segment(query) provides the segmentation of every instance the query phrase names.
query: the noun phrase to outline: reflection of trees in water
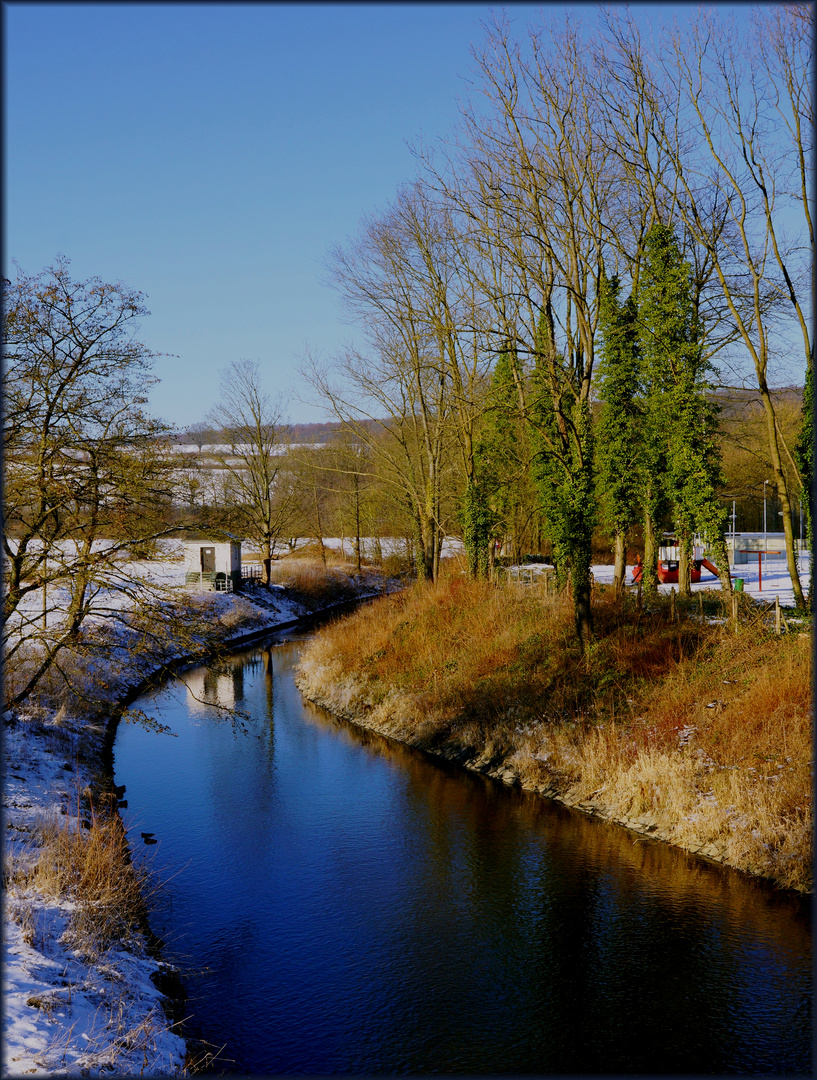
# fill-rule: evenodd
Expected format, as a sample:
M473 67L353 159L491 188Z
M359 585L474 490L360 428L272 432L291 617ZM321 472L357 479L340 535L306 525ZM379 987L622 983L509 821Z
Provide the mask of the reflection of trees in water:
M718 1064L755 1063L778 1041L802 1057L810 1042L809 904L759 882L466 770L344 721L301 700L290 679L298 647L275 645L213 665L214 683L240 669L245 708L253 714L247 738L232 738L222 724L200 724L211 750L201 784L208 794L208 818L236 864L253 867L248 881L260 883L300 824L298 796L317 790L303 748L321 762L318 789L328 828L308 833L326 859L319 862L337 896L368 900L351 908L352 917L365 920L372 937L389 942L388 961L378 969L379 1001L387 1001L391 1029L399 1031L406 1072L427 1069L428 1015L434 1014L435 1060L474 1063L496 1059L496 1046L508 1047L507 1072L608 1072L612 1060L624 1071L652 1071L651 1062L676 1059L683 1072L718 1072ZM363 842L370 832L389 854L384 862ZM245 909L237 907L230 933L241 934ZM273 686L277 694L279 741L273 738ZM424 1009L405 987L424 986ZM339 813L328 796L344 783ZM587 1037L577 1039L577 1016L584 1019ZM314 744L324 734L319 756Z
M202 703L224 709L232 709L244 700L244 665L226 664L222 662L186 672L184 678L188 694L188 701L192 708Z
M659 841L652 841L619 826L595 820L535 794L509 787L335 717L318 707L305 702L305 719L389 761L403 772L413 812L421 812L427 826L436 874L446 877L428 885L481 894L500 877L504 887L494 901L497 941L507 937L510 926L519 925L519 911L527 912L525 925L558 928L561 951L574 983L579 974L577 957L609 952L606 930L617 925L626 933L646 914L632 954L647 974L666 954L667 930L677 926L678 955L668 958L679 979L705 986L713 976L737 979L742 947L730 928L741 926L788 962L808 964L812 952L808 900L776 889L769 883L711 863ZM704 954L691 952L684 927L699 927L705 921L708 935L717 940L722 972L714 972ZM588 984L599 981L587 968ZM576 934L565 936L572 925ZM554 923L554 909L561 911Z
M203 687L210 695L206 712L208 719L227 722L199 724L205 729L210 750L201 758L202 782L208 793L208 814L216 837L229 849L238 866L250 866L269 849L277 828L276 818L268 809L277 802L275 771L275 747L273 717L273 665L272 646L221 658L203 670Z
M270 721L273 717L274 707L274 670L273 649L278 646L268 646L257 651L223 658L205 668L197 669L186 674L185 678L188 688L191 704L195 704L196 699L207 704L227 709L233 708L246 700L246 687L254 685L263 679L266 686L266 697Z
M250 685L254 685L262 680L266 690L266 700L268 719L271 723L274 718L274 669L273 646L269 645L257 651L232 658L233 663L241 669L242 687L245 677Z

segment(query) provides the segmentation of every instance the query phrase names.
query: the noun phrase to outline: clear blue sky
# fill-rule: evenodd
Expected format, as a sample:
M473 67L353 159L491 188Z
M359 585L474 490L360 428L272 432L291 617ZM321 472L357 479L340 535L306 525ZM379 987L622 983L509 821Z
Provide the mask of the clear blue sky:
M73 276L120 280L146 293L151 314L142 324L140 338L156 352L174 354L156 361L160 384L151 397L153 412L181 428L202 418L217 398L219 369L238 358L261 362L269 390L309 395L296 372L305 345L330 358L349 337L334 292L321 283L323 260L329 247L352 236L361 217L384 206L417 170L406 142L435 139L449 132L457 118L457 95L465 95L471 44L481 42L488 4L9 4L5 6L6 183L4 272L13 277L12 258L28 273L38 272L62 253L71 259ZM506 9L519 33L537 15L534 5L509 5ZM294 400L288 412L292 420L318 420L323 414Z

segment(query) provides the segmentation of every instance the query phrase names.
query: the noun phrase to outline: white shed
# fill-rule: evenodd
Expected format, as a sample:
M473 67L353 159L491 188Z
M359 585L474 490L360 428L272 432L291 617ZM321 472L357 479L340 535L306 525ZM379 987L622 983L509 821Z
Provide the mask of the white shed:
M239 588L241 580L241 541L233 536L225 539L223 533L221 539L201 539L184 541L185 565L185 585L221 591L233 591Z

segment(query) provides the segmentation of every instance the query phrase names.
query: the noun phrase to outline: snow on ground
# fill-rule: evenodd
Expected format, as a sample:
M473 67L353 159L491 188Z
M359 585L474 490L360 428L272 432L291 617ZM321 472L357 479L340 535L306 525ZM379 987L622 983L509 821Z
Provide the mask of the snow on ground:
M62 937L72 910L70 904L54 902L21 884L8 883L5 894L3 960L4 986L2 1076L15 1077L27 1074L120 1075L142 1074L156 1076L180 1073L184 1066L185 1041L170 1032L160 994L150 977L161 971L161 963L149 957L141 940L112 948L93 961L78 955ZM78 823L79 795L90 780L94 755L86 747L101 747L103 735L81 720L58 715L6 716L4 748L5 869L22 866L30 855L29 840L39 824L57 821ZM793 606L791 582L784 561L769 561L762 574L762 592L756 563L735 568L734 574L743 578L745 593L758 600ZM133 567L147 580L166 589L184 586L184 570L181 543L165 542L162 560ZM254 626L243 623L235 638L253 629L271 628L300 618L306 611L279 586L274 587L265 610L257 609ZM230 594L203 593L214 621L229 617L245 601ZM120 697L148 674L143 667L128 666L127 646L123 641L122 668L115 691ZM704 570L693 590L720 588L719 580ZM612 583L613 566L593 566L596 582ZM352 554L352 541L326 540L326 545ZM383 553L404 549L403 541L383 542ZM445 554L458 555L462 545L448 540ZM807 585L808 561L801 560L802 584ZM672 586L662 585L660 591L668 593Z
M100 1075L114 1070L117 1075L138 1074L143 1070L157 1076L180 1073L184 1063L185 1043L170 1032L158 989L150 979L162 966L147 955L141 938L130 943L130 950L115 946L93 959L81 956L63 940L73 905L57 902L12 879L5 887L3 950L3 1038L2 1075L15 1077L26 1074L61 1073ZM85 724L62 717L14 718L7 713L4 734L4 875L30 864L29 840L37 827L56 823L76 827L80 793L90 779L90 766L80 763L79 747L101 750L104 731L88 731Z
M4 984L3 1076L51 1073L91 1076L106 1075L178 1075L184 1070L185 1040L169 1032L160 993L149 978L160 966L152 959L112 947L100 962L90 964L59 945L60 936L67 924L67 916L50 906L34 904L33 913L38 932L31 939L18 924L7 919L4 926L3 966Z
M170 1076L184 1070L185 1041L171 1032L153 976L161 973L163 965L149 956L141 935L94 958L83 957L63 938L72 912L72 903L51 899L28 885L22 874L37 853L31 842L39 828L56 822L69 829L81 828L81 794L90 782L103 745L104 729L81 719L36 709L4 715L4 839L3 1044L0 1075L10 1077L41 1074ZM237 628L225 640L238 644L247 634L293 622L308 612L280 586L275 586L253 607L241 596L210 592L198 594L211 622L229 626L234 616ZM126 631L120 627L121 644L104 671L112 699L120 700L151 672L129 653ZM162 561L131 565L130 569L153 584L185 594L182 552L168 545ZM105 606L122 610L123 594L107 596Z
M777 596L782 607L795 607L791 577L788 571L785 559L769 559L759 572L757 558L750 557L750 563L731 567L732 579L741 578L744 582L743 591L757 601L764 603L774 603ZM702 567L700 582L691 584L693 593L703 590L720 589L720 579ZM612 565L592 567L595 581L601 584L612 584L614 569ZM807 591L810 563L810 556L808 552L800 554L799 567L802 588ZM677 593L677 585L659 584L659 592L669 594L674 587ZM632 580L632 567L628 566L626 579L629 586Z

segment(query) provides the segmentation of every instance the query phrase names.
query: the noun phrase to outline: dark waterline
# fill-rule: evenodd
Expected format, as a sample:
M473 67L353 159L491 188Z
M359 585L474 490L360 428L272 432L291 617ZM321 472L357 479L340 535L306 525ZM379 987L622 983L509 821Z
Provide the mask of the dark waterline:
M152 928L166 941L165 957L185 971L190 1033L224 1048L220 1068L252 1075L478 1073L751 1073L811 1075L812 1059L810 902L750 879L441 762L337 720L302 700L292 678L299 647L295 634L283 643L247 651L217 666L184 672L189 691L175 684L148 694L137 704L177 732L176 739L122 723L115 744L117 783L127 783L128 810L122 810L136 857L149 857L164 885L150 900ZM245 718L219 713L207 701L238 706ZM159 845L144 848L141 830L154 832Z

